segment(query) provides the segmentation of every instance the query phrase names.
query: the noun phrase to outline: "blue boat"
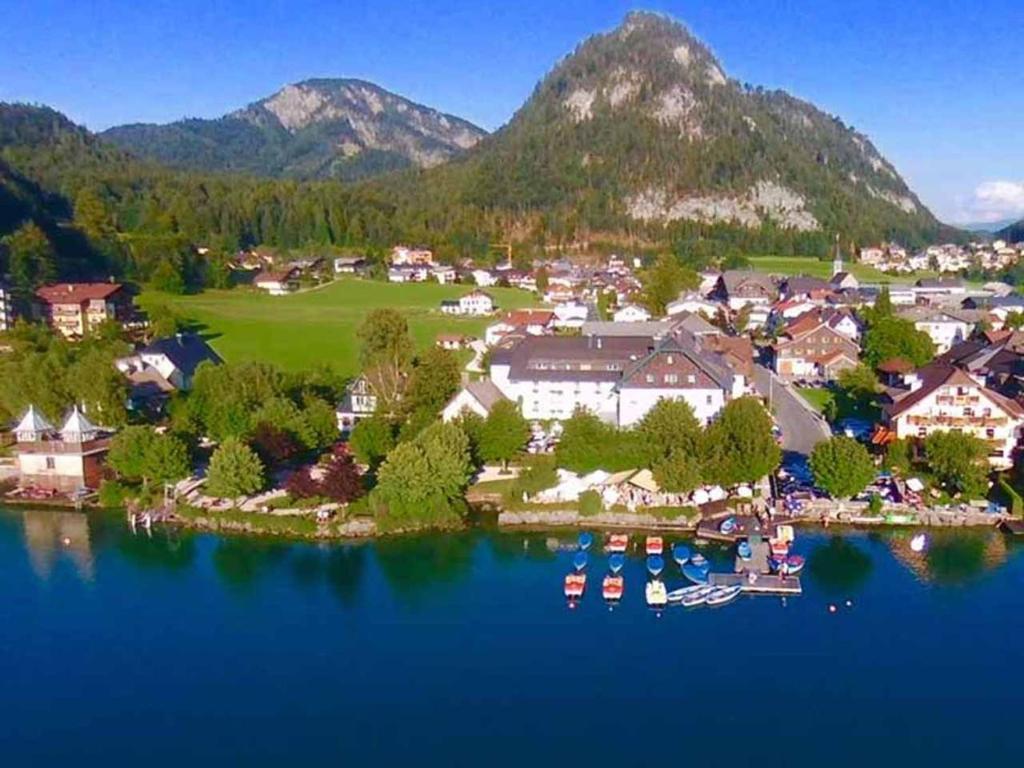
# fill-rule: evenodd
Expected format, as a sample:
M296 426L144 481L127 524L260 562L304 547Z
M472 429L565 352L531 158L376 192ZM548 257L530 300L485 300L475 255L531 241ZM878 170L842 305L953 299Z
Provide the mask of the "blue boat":
M694 565L698 567L702 567L706 566L707 562L706 558L699 552L695 552L690 558L690 562Z
M720 532L725 535L731 535L736 530L737 526L736 520L731 517L722 522L719 527Z
M741 541L737 547L737 553L742 560L750 560L752 556L752 549L748 541Z
M621 553L614 553L609 556L608 562L610 570L614 573L619 573L623 567L625 562L625 556Z
M585 531L580 533L579 532L578 541L579 547L583 550L589 549L593 542L593 535L589 532Z
M586 552L580 551L575 554L573 560L573 565L576 571L581 571L586 568L588 561L588 557Z
M658 555L650 555L646 560L647 569L652 575L657 576L664 570L665 562L662 556Z
M696 565L692 561L682 566L682 570L683 574L687 579L696 584L707 584L709 572L709 567L706 563L702 565Z
M690 556L690 549L685 545L676 543L673 547L673 558L677 564L681 566L689 560Z

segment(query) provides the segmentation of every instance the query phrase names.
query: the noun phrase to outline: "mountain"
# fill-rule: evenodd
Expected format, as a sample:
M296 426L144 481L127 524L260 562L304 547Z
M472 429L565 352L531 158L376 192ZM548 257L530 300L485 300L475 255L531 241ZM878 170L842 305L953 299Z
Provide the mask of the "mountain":
M430 172L418 186L436 195L440 189L449 189L450 198L482 210L508 212L518 233L553 238L605 232L642 232L659 239L669 230L706 231L714 225L750 230L771 229L808 234L820 252L825 233L840 233L845 238L867 243L892 238L916 244L944 229L867 137L811 104L785 93L744 85L732 80L710 50L676 21L653 13L633 12L614 31L588 38L541 81L530 98L506 125L461 158ZM409 180L390 179L384 184L398 195Z
M101 133L101 137L137 155L177 167L210 171L233 171L280 177L357 179L407 167L429 168L444 162L477 143L487 132L466 121L415 103L366 81L350 79L314 79L287 86L269 97L215 120L187 119L165 125L137 124L115 127Z
M1015 243L1020 242L1024 242L1024 219L1021 220L1002 229L994 234L999 239Z

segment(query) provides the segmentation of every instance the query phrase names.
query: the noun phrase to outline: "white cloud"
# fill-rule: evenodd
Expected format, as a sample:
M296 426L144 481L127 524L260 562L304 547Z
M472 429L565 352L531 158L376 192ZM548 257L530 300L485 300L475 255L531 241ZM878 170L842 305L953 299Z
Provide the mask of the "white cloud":
M1004 180L985 181L978 185L970 197L958 199L958 210L957 219L964 223L992 223L1012 219L1024 218L1024 182Z

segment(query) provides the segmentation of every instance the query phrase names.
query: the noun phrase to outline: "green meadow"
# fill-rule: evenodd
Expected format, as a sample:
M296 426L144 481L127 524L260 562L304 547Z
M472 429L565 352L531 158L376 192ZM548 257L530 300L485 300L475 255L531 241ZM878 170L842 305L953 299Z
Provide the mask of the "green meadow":
M777 275L796 275L800 274L827 279L832 276L832 262L819 260L814 258L798 257L752 256L749 260L753 269ZM911 283L922 277L931 277L936 275L932 272L921 272L910 276L904 275L888 275L872 267L854 262L844 261L844 268L852 273L859 281L877 283Z
M455 299L471 290L472 286L458 285L446 286L435 283L397 284L351 278L343 278L319 288L286 296L271 296L246 287L220 291L209 290L199 294L182 296L145 291L139 298L139 305L148 309L165 304L198 328L226 361L267 361L289 370L300 370L326 363L342 374L350 375L358 372L358 345L355 332L363 318L375 308L394 308L406 316L417 347L421 349L433 344L439 333L459 333L480 337L492 318L459 318L441 314L439 307L443 299ZM490 288L486 291L492 295L501 310L535 305L533 294L516 289Z

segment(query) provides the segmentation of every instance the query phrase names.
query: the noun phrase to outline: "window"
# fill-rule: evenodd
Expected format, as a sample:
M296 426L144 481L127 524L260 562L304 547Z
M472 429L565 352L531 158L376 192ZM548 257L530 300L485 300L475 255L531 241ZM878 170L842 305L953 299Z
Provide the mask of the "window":
M55 458L51 456L47 456L45 459L45 465L47 470L55 470Z
M712 405L712 402L713 398L710 394L706 396L706 404L708 405Z
M918 432L918 436L919 438L923 438L927 436L927 429L924 427L919 427Z
M972 408L968 406L963 408L963 413L965 417L973 417L973 408Z
M670 366L674 364L674 359L672 355L668 355L667 358L667 362Z
M696 378L694 374L689 374L687 377L687 381L689 384L693 384L696 382Z
M646 382L649 384L653 384L655 379L654 375L652 374L647 374L645 377Z
M673 385L678 383L678 376L675 374L666 374L664 378L666 384L671 384Z
M995 431L993 428L990 428L986 429L986 438L990 439L994 439L995 437Z

